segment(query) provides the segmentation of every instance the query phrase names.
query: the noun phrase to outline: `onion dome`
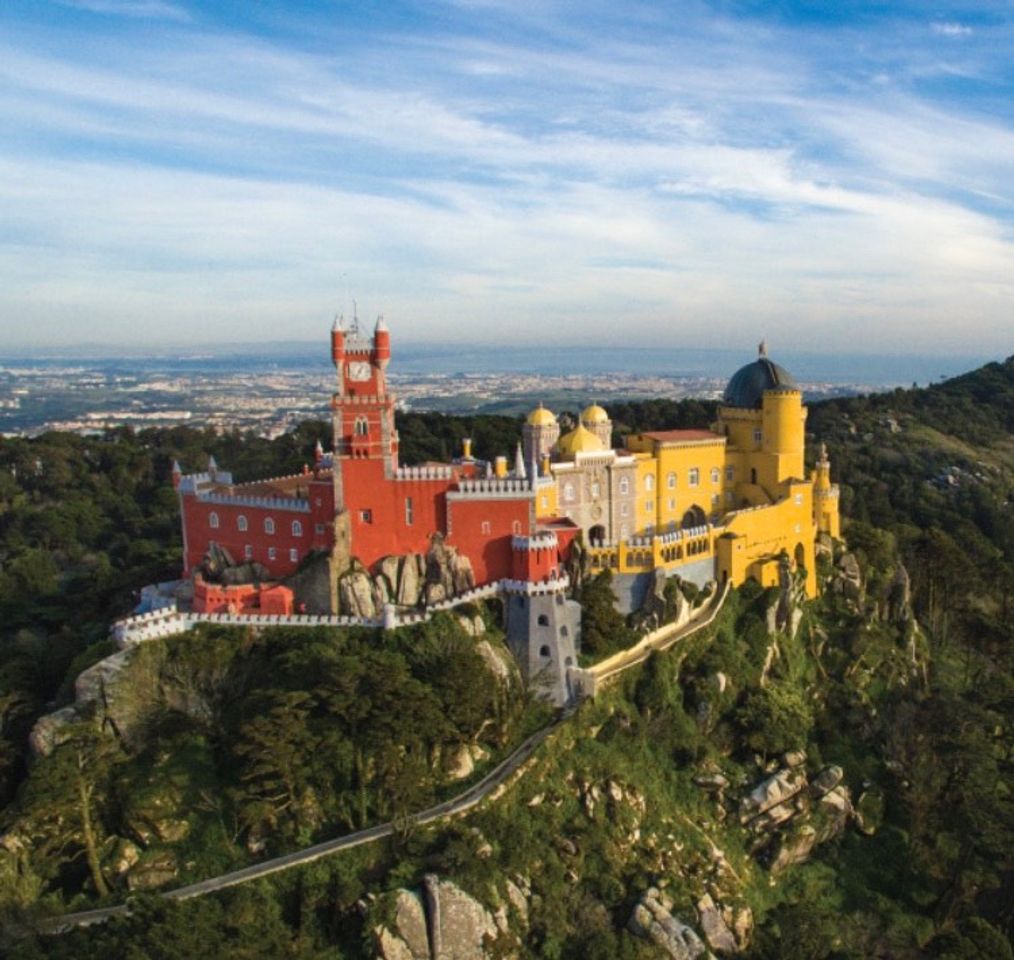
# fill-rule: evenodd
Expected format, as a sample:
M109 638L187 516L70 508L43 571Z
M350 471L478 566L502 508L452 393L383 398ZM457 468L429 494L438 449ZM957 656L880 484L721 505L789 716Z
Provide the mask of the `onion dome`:
M551 426L557 423L556 418L552 412L547 409L540 403L538 407L531 411L527 418L527 424L531 426Z
M606 448L601 439L582 424L579 424L576 428L561 437L557 443L556 448L561 457L574 457L577 453L604 452Z
M609 422L609 417L607 412L603 407L593 403L584 409L580 415L580 419L583 424L590 425L594 425L603 424Z
M764 391L776 389L788 389L799 390L798 385L790 373L767 357L766 343L761 343L757 360L740 368L730 380L723 396L723 405L743 409L761 409Z

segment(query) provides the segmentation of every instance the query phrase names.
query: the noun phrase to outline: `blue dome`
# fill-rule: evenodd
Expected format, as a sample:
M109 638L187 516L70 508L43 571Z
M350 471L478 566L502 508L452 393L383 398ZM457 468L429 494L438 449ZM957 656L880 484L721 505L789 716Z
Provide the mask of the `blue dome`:
M795 380L785 369L771 361L764 355L753 362L744 366L734 374L730 380L723 397L723 405L744 409L761 409L764 391L772 389L798 389Z

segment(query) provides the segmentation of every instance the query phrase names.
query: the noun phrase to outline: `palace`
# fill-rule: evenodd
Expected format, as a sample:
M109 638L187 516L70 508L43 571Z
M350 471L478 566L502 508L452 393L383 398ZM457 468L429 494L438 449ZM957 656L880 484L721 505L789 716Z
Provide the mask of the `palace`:
M700 584L710 580L775 584L785 563L802 574L808 595L816 594L814 543L818 531L838 536L838 489L830 481L830 464L823 450L809 478L804 467L805 408L795 380L760 349L759 356L732 376L712 429L654 431L626 436L623 449L613 449L612 423L602 406L588 405L573 428L563 434L554 414L540 405L528 415L510 467L506 456L477 460L468 441L455 461L404 467L399 462L394 399L385 376L391 357L391 337L382 318L370 336L336 322L330 338L337 382L333 398L333 452L317 449L314 466L299 474L240 484L211 461L205 473L186 475L175 465L174 481L180 495L184 543L184 574L195 579L195 607L202 610L231 609L292 610L293 591L277 584L291 578L312 554L330 558L329 612L337 612L340 597L334 583L355 563L373 572L388 558L426 555L436 534L462 561L466 584L478 586L499 581L533 583L558 581L579 536L592 571L611 568L623 608L635 607L657 569ZM255 572L248 583L212 583L201 567L212 550ZM391 584L390 600L401 600Z

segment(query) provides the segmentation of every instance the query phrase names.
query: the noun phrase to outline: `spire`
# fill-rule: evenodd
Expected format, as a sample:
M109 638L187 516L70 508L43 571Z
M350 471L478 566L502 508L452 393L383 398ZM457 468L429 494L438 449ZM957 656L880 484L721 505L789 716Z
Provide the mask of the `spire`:
M319 462L323 457L324 453L322 445L320 440L318 439L315 446L314 452L314 456L315 460Z
M213 479L216 477L218 470L217 464L213 455L208 458L207 474Z
M182 475L182 470L178 460L174 459L172 463L171 473L175 476Z
M486 478L488 479L492 478L494 474L493 467L491 462L487 461L486 466Z
M766 339L762 339L762 340L758 346L758 352L759 358L767 358L768 355Z
M517 478L523 479L527 479L521 444L519 442L516 447L514 469L514 473Z
M336 313L334 317L332 328L332 332L345 332L344 319L344 314Z
M381 332L388 331L388 327L384 318L383 314L378 314L375 326L375 332Z

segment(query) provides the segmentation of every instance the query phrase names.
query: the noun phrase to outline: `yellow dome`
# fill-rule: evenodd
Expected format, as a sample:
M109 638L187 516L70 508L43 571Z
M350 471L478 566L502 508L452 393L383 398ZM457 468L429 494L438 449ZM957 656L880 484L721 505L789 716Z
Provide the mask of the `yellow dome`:
M584 409L580 418L582 423L587 424L602 424L609 421L609 417L607 411L597 404L593 403Z
M574 457L577 453L602 452L606 449L601 439L581 424L558 440L557 447L558 453L564 457Z
M553 413L547 409L540 403L538 407L530 412L527 418L527 424L533 426L550 426L556 424L557 420Z

